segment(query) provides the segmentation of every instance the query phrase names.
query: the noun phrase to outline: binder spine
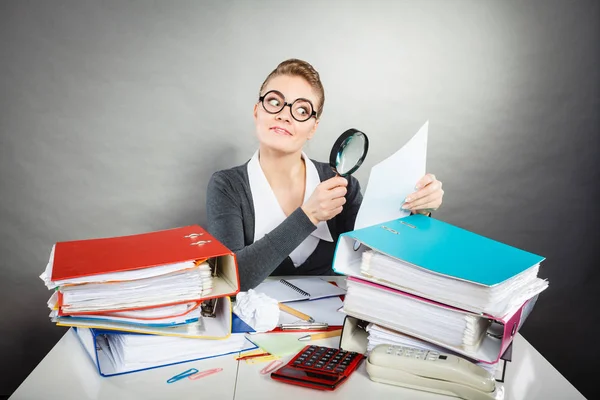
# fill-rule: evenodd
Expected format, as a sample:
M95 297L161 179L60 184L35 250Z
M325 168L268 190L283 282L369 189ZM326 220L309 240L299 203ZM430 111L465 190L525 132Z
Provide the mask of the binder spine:
M303 295L303 296L310 297L310 293L307 292L303 290L292 284L284 279L280 279L280 281L281 283L286 285L292 289Z

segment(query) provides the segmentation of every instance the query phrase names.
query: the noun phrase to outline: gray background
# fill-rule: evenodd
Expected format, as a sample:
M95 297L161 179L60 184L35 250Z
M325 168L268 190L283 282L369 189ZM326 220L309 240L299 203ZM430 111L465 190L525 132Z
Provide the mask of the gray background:
M588 397L594 392L595 368L583 368L582 362L595 364L597 334L598 272L596 267L598 214L599 70L599 1L372 1L341 2L224 1L214 2L32 1L0 1L0 308L2 372L0 394L9 395L66 331L49 323L46 302L50 294L37 276L44 270L53 242L73 239L121 235L205 222L205 187L212 172L245 162L257 147L251 111L263 79L281 61L292 56L308 60L320 71L326 91L325 111L316 136L305 149L312 158L326 161L329 147L342 131L352 126L364 130L371 139L371 152L357 176L365 188L370 167L398 149L429 119L428 170L443 180L446 197L435 217L546 257L539 274L550 279L550 289L543 293L521 332L544 356Z

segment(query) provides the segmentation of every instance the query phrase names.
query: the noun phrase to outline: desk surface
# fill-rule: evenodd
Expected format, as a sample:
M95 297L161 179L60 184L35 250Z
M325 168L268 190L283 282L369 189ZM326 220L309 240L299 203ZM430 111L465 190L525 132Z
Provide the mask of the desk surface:
M265 400L286 398L290 399L306 397L312 400L325 399L364 399L374 395L378 398L441 400L449 397L372 382L368 377L363 363L347 382L334 392L323 392L277 382L259 372L266 364L249 364L243 361L238 362L230 355L135 373L105 378L99 375L94 364L83 348L73 331L69 330L11 396L9 400L58 398L65 400L163 399L167 398L190 399L206 399ZM513 361L507 364L505 390L507 400L563 399L585 399L556 369L519 334L514 338ZM223 371L196 381L184 380L171 384L165 383L169 378L191 367L201 370L221 367ZM330 338L312 342L319 345L338 347L339 338ZM291 356L281 361L287 362Z

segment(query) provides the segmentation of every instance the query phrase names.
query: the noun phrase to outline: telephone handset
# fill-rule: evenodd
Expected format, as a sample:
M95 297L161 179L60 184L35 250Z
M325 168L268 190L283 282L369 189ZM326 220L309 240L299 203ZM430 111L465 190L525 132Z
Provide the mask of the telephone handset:
M371 380L378 382L438 393L470 400L502 400L505 392L501 386L497 386L494 378L484 369L462 358L453 355L403 346L396 346L383 344L375 347L368 356L366 364L366 370Z

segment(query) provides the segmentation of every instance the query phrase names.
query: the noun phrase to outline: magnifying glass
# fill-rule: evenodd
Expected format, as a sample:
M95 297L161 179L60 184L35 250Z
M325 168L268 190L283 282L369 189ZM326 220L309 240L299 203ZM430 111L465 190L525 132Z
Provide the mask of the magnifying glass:
M369 144L367 136L362 132L356 129L348 129L337 139L332 148L330 155L329 164L333 170L340 176L345 177L355 172L360 166L366 157Z

